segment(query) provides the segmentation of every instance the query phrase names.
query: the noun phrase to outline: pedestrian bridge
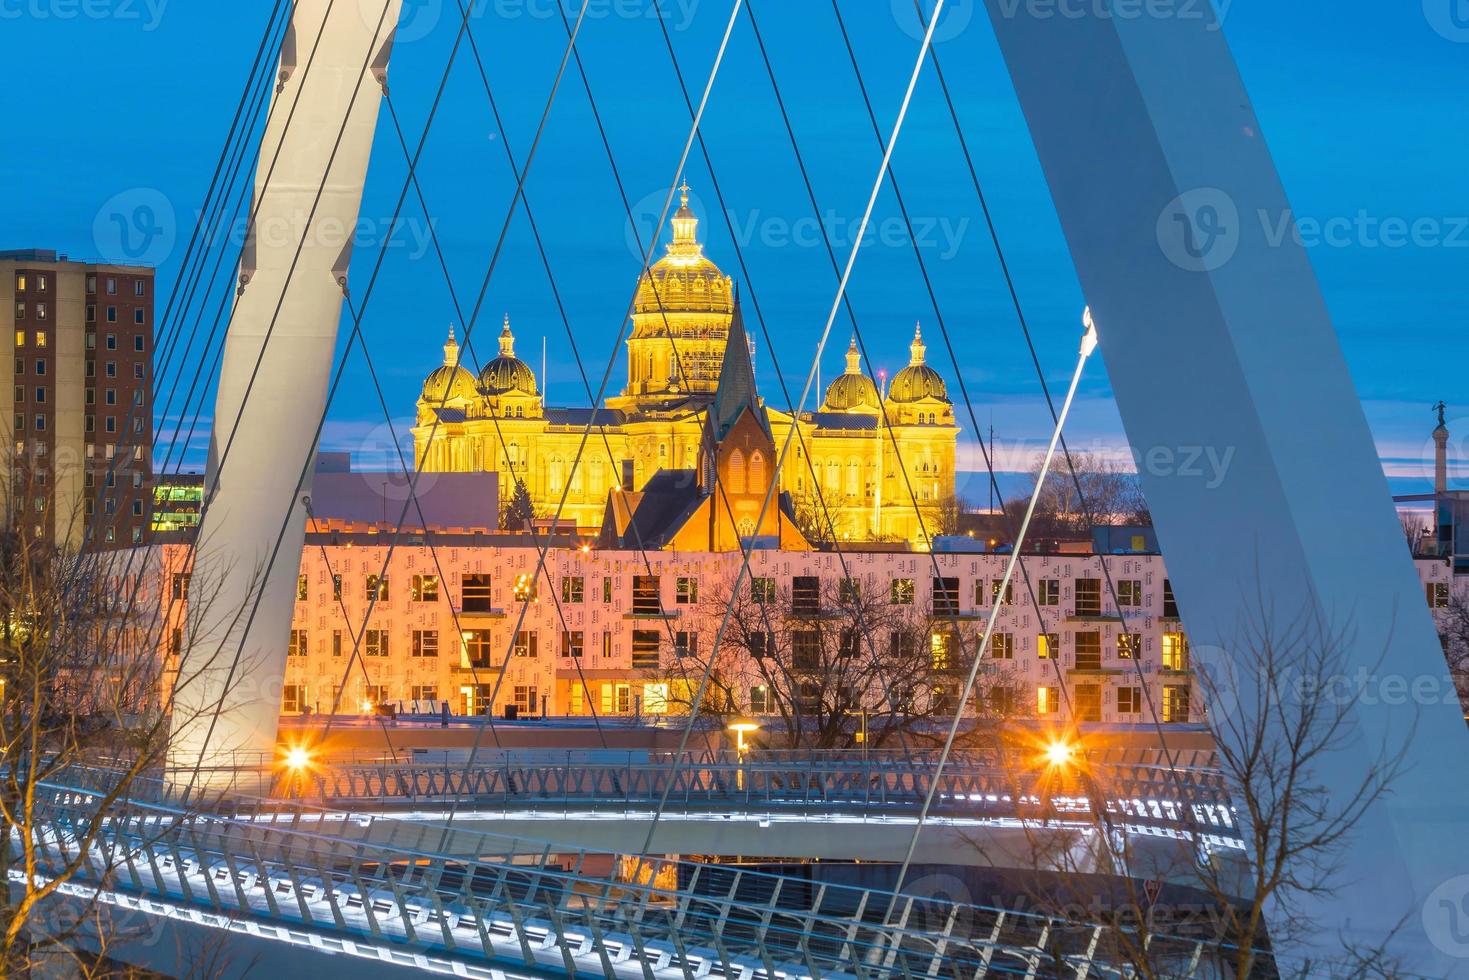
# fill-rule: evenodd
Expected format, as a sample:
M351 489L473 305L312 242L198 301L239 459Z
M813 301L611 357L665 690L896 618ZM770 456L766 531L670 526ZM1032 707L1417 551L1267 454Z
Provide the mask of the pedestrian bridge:
M287 960L300 973L316 958L355 958L363 976L392 975L395 968L471 977L619 977L748 980L831 977L1112 977L1121 972L1103 961L1103 926L925 896L921 880L902 893L768 874L743 868L573 847L355 810L322 808L299 801L216 794L153 780L137 781L122 800L98 806L118 783L108 771L71 770L66 779L45 784L38 804L49 828L37 842L37 871L42 877L81 856L78 873L61 889L59 901L83 901L96 892L109 913L148 919L181 938L225 934L260 967ZM1152 936L1151 949L1180 977L1212 975L1220 949L1204 939ZM154 941L144 952L156 969L161 945ZM123 942L108 952L126 960L130 948Z

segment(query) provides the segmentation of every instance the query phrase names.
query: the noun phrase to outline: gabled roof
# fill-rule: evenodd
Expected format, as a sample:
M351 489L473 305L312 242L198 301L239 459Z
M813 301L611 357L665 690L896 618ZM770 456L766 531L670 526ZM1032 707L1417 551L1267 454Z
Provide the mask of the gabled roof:
M768 421L759 401L748 339L743 322L740 303L736 300L714 399L709 408L709 419L713 441L717 443L723 440L747 407L754 412L759 423L768 435L772 435Z
M643 489L635 492L615 491L611 494L602 533L602 547L660 548L682 528L703 498L695 472L690 470L661 470L648 480Z

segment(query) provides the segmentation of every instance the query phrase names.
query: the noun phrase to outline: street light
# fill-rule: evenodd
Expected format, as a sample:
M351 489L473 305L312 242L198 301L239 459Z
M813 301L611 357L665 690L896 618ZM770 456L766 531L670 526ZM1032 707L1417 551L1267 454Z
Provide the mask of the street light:
M728 730L734 733L736 738L737 763L739 767L737 771L737 790L743 792L745 783L744 774L744 757L746 750L745 735L760 730L760 723L747 716L742 716L732 719L727 726Z

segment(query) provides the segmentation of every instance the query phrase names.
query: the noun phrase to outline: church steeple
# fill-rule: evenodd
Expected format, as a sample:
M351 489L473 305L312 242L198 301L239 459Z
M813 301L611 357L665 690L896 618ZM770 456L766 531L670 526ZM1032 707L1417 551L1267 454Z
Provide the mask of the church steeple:
M733 314L721 366L719 380L709 412L709 420L715 442L722 440L746 408L751 409L768 433L769 425L759 401L755 380L749 340L745 330L740 304L736 296Z

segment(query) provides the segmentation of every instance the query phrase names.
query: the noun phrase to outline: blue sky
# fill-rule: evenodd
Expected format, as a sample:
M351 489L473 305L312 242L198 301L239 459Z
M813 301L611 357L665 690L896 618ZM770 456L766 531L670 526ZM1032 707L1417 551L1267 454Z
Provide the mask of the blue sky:
M1346 229L1310 250L1389 474L1399 489L1422 489L1432 402L1448 400L1459 450L1469 457L1464 291L1469 255L1469 100L1469 13L1463 0L1231 0L1223 21L1299 218ZM174 278L270 5L168 0L0 0L13 140L0 162L0 247L53 247L76 256L115 256L120 243L112 215L148 201L163 230L151 255L165 284ZM462 303L476 295L514 189L503 143L524 159L566 39L551 0L482 0L472 27L506 125L496 127L467 48L453 67L419 172L432 216L408 210L363 323L396 423L403 426L455 312L427 235L438 234ZM767 400L782 408L775 368L799 391L836 286L748 21L738 26L706 115L704 134L728 210L720 215L708 170L696 149L688 170L710 255L741 282ZM1048 435L1048 418L932 70L920 84L894 162L981 427L994 421L1004 460L1020 461ZM1046 188L984 14L975 1L952 0L938 50L1052 385L1066 382L1082 303ZM526 187L566 311L594 387L604 371L640 265L615 183L574 71L559 93ZM827 0L755 0L754 9L838 258L844 259L880 156ZM592 0L579 46L624 184L646 233L673 175L689 123L658 25L642 0ZM891 372L905 364L914 321L923 322L932 364L954 376L891 192L883 193L849 293L873 359ZM578 405L587 399L523 210L514 221L474 332L478 352L490 349L502 315L510 313L522 354L539 371L545 337L551 401ZM454 0L407 0L411 11L393 61L392 95L411 142L420 135L455 33ZM843 0L842 9L882 127L891 125L916 49L902 0ZM354 265L359 296L407 171L385 109L363 206L364 234ZM663 7L680 63L696 99L730 10L729 0L666 0ZM384 443L384 421L361 358L355 356L326 428L327 447L370 454ZM1068 430L1074 446L1116 452L1126 446L1104 372L1096 361ZM840 370L851 323L840 316L821 366L824 380ZM1384 242L1384 221L1417 226L1413 242ZM766 343L752 309L757 302L774 347ZM620 359L612 371L612 394L626 375ZM965 443L975 436L962 405Z

